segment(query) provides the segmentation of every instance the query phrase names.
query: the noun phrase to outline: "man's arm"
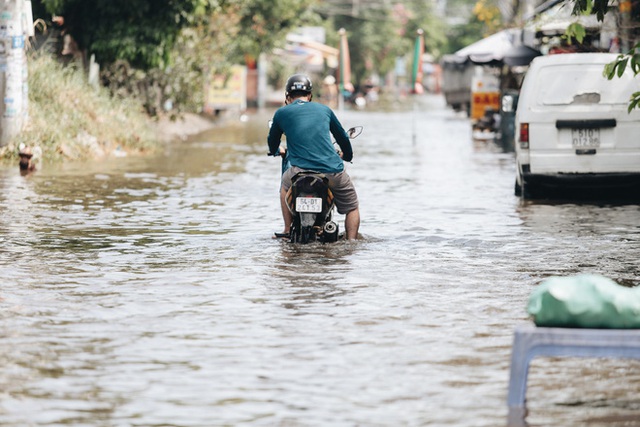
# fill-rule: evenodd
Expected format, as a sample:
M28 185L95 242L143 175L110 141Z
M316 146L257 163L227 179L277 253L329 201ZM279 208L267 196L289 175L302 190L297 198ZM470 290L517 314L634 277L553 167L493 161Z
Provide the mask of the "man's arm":
M348 135L339 121L332 111L330 121L330 130L332 134L335 138L342 152L342 160L349 162L353 159L353 153L351 143Z
M268 154L274 156L280 155L278 148L281 142L281 137L283 133L282 129L280 127L275 120L274 120L270 128L268 136L268 145L269 149Z

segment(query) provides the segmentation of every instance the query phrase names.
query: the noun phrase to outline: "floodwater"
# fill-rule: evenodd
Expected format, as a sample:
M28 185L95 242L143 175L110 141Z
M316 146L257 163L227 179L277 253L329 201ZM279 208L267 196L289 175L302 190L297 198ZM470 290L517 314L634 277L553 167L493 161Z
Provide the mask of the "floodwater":
M278 199L279 160L265 155L268 111L166 147L159 155L47 167L28 177L19 176L17 166L0 168L0 426L497 426L506 425L506 398L514 327L529 322L525 308L531 291L547 276L598 273L630 286L640 285L640 205L631 203L556 201L523 201L514 196L514 156L485 141L472 141L469 120L445 108L441 97L426 96L413 108L382 111L345 111L339 114L345 126L364 125L364 132L354 143L355 158L348 168L360 195L362 220L360 241L296 246L270 237L282 228ZM620 359L539 358L531 366L528 392L529 424L543 426L627 426L640 424L640 362Z

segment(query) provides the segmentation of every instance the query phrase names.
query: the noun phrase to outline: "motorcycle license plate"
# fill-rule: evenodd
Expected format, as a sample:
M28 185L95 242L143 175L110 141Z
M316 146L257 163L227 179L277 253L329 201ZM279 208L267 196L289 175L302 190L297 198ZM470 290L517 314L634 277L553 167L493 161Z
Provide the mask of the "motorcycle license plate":
M600 131L599 127L594 129L572 129L572 146L575 148L598 148L600 145Z
M322 198L306 197L296 197L296 211L299 212L320 213L322 210Z

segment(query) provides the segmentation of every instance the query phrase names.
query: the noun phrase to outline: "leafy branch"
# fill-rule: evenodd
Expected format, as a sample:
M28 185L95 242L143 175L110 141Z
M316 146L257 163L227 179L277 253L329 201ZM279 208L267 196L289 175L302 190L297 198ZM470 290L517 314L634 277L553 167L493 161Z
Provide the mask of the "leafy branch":
M628 66L636 77L640 72L640 43L638 43L625 54L620 54L615 60L610 63L606 64L604 69L603 74L609 81L616 77L621 78ZM630 101L628 107L628 112L630 112L634 109L640 107L640 92L634 92L630 97Z
M572 13L573 15L590 14L596 14L598 21L603 21L604 16L607 12L608 8L608 0L578 0L574 2L574 7Z

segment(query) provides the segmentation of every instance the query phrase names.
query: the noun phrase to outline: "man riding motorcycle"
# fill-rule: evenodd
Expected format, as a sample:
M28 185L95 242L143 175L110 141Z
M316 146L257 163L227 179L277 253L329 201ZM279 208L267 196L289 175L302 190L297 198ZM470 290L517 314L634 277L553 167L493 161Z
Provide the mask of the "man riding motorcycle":
M289 234L293 217L286 204L286 194L291 186L292 177L300 171L313 171L322 173L328 178L338 212L345 215L346 239L357 239L360 220L358 198L354 187L349 176L344 169L344 161L351 161L353 153L349 137L332 110L323 104L312 102L312 81L304 74L295 74L288 79L285 90L285 106L278 109L274 115L268 138L269 155L284 155L285 151L280 145L282 135L286 134L287 146L286 157L289 166L282 175L280 194L281 209L284 221L284 236ZM340 153L336 152L330 137L332 134L340 148Z

